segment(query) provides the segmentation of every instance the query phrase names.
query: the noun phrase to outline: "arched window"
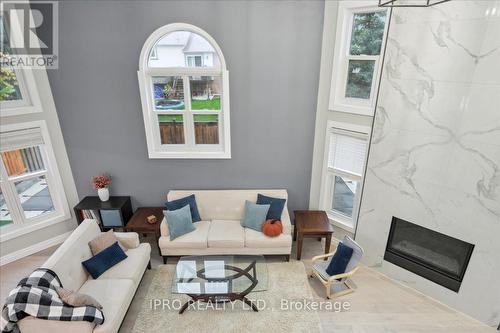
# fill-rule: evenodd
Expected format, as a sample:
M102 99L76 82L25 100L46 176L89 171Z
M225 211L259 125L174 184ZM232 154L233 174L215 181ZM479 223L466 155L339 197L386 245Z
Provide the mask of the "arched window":
M213 38L200 28L188 24L174 23L162 27L153 32L146 41L141 51L138 75L146 134L149 158L230 158L229 84L226 64L221 50Z

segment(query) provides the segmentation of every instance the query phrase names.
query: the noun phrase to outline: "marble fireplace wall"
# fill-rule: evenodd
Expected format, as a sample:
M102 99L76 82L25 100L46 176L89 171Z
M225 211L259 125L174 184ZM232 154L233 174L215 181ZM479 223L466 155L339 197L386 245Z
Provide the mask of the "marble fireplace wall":
M438 300L495 327L500 321L500 1L453 1L430 8L400 8L393 11L378 102L356 237L366 250L365 263L389 276ZM383 260L392 215L474 244L475 248L459 292L456 293Z

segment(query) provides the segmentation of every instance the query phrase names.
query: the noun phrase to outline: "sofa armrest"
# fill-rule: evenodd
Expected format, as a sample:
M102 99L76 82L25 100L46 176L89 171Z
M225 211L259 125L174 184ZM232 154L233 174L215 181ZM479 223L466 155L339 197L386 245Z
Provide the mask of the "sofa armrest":
M18 327L22 333L37 333L41 332L62 333L72 332L73 333L92 333L95 326L95 324L85 321L67 321L51 320L41 319L29 316L18 321Z
M161 222L160 227L160 235L163 236L169 236L169 232L167 222L166 224L166 219L165 216Z
M114 232L115 235L123 246L129 249L137 248L140 244L139 237L138 233L134 232Z
M292 227L290 218L288 210L286 206L285 206L281 217L281 221L283 226L283 234L287 234L290 235L292 234Z

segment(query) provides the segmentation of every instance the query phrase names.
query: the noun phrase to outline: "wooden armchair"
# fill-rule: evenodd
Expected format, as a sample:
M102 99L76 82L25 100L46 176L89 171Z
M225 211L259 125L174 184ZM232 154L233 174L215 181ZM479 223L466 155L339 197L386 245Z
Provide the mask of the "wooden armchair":
M353 249L353 254L346 269L345 273L330 276L326 271L331 259L335 253L335 251L331 253L316 256L312 258L312 269L310 273L311 278L316 276L319 280L326 288L327 299L330 299L338 297L351 293L355 291L355 287L349 280L357 271L360 267L358 265L363 254L363 248L348 236L346 236L342 242Z

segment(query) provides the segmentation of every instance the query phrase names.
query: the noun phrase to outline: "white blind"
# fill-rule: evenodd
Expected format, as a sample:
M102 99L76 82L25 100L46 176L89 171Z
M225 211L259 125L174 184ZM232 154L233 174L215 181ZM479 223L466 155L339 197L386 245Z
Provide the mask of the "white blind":
M20 130L4 132L0 133L0 150L1 152L25 148L39 145L43 143L43 138L40 127Z
M328 163L328 167L331 168L357 175L362 176L367 148L367 140L359 137L347 134L349 132L341 131L333 131L330 135L330 141Z

